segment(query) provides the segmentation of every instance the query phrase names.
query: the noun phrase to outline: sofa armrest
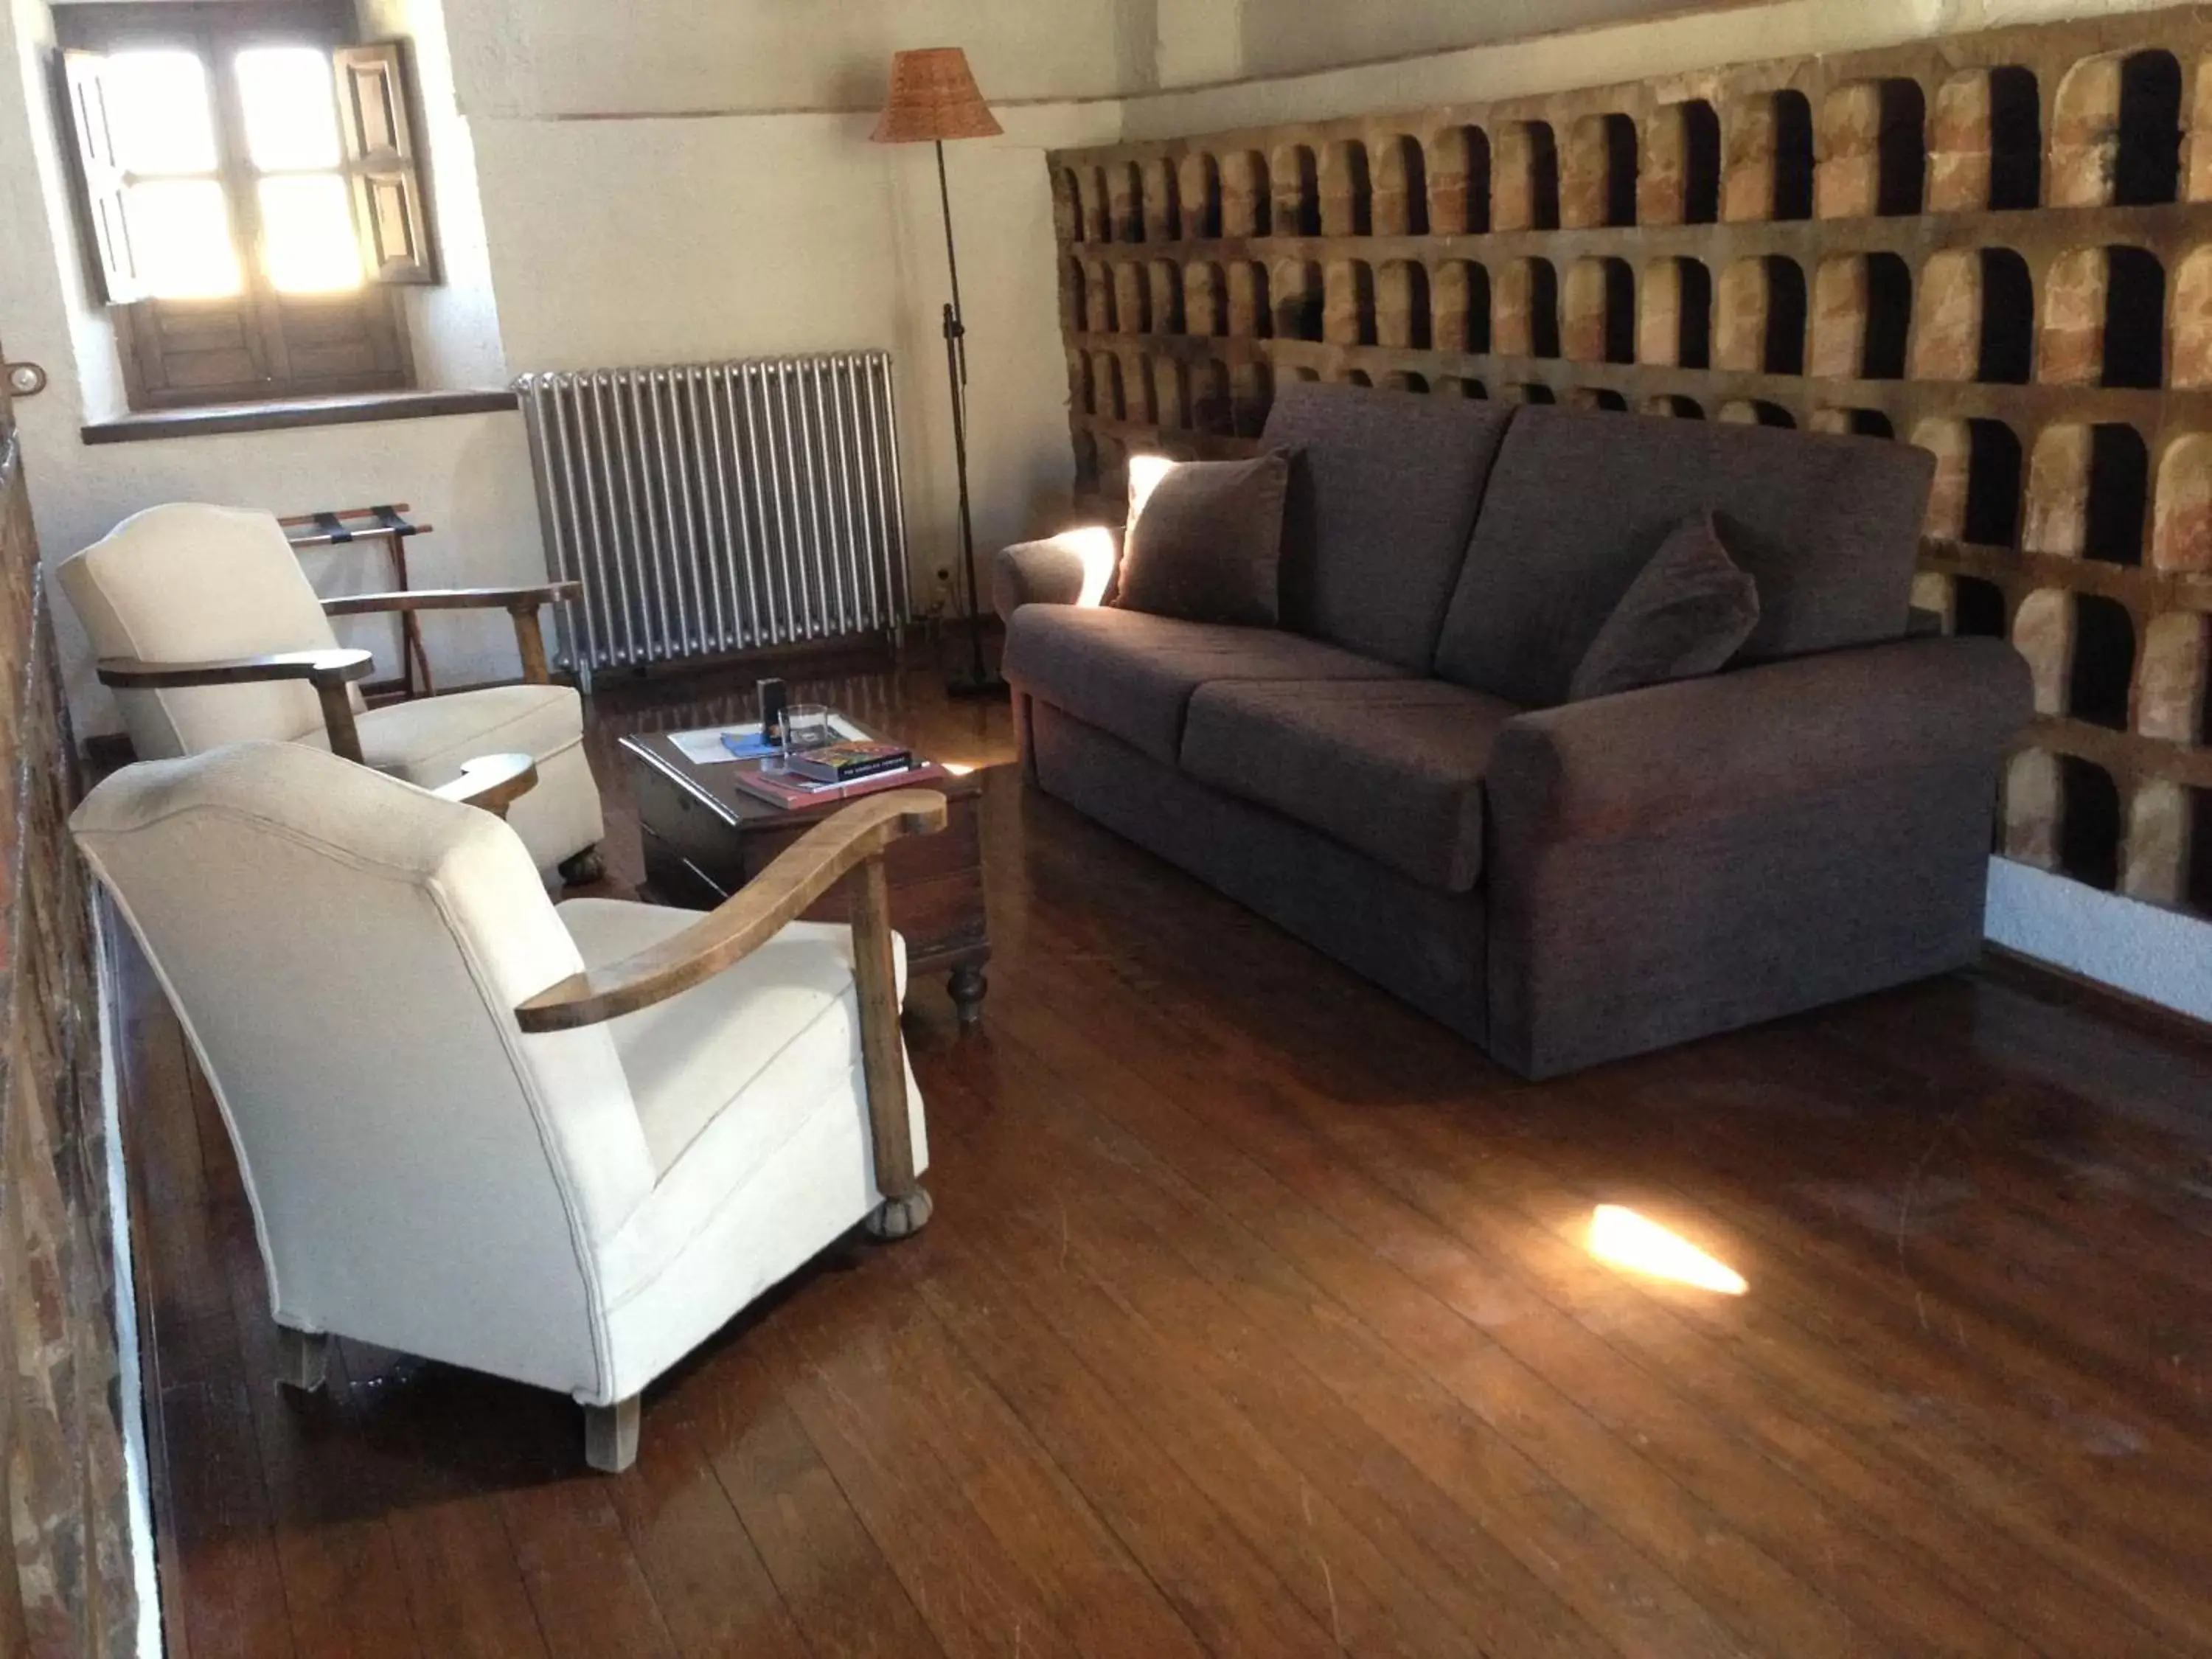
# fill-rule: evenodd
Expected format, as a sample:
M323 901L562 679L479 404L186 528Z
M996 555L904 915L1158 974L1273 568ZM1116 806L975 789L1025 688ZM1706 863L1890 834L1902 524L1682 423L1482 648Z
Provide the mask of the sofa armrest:
M1053 537L1005 547L994 556L992 586L994 609L1003 621L1010 621L1015 610L1024 604L1039 603L1093 606L1102 602L1120 556L1119 538L1108 526L1094 526L1067 531Z
M2031 716L2032 699L2027 664L2009 645L1997 639L1919 638L1796 659L1522 714L1504 726L1486 771L1489 810L1499 836L1581 840L1651 836L1675 824L1756 810L1762 801L1824 793L1856 777L1909 769L1955 757L1990 768Z
M2027 665L2002 641L1919 637L1786 661L1529 714L1505 724L1486 769L1487 1047L1523 1076L1543 1077L1778 1017L1966 965L1980 949L1996 783L2002 755L2030 717Z

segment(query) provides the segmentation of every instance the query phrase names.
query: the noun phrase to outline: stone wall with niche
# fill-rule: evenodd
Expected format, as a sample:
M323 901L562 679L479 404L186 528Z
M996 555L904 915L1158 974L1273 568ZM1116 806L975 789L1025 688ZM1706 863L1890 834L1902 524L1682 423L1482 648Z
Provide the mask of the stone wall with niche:
M1954 631L2009 636L2034 668L2038 714L2003 781L2002 853L2148 902L2212 916L2212 732L2206 690L2212 611L2212 18L2184 9L1983 33L1851 54L1739 64L1642 82L1404 113L1058 153L1050 156L1078 490L1115 509L1132 449L1194 456L1249 453L1279 380L1330 379L1427 394L1556 402L1644 416L1744 421L1882 435L1926 447L1939 461L1914 600Z

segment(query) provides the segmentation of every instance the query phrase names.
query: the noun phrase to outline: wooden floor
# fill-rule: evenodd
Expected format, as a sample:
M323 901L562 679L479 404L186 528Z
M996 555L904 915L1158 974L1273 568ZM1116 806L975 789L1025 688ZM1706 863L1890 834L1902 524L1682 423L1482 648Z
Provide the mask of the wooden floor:
M930 1114L935 1224L902 1247L848 1247L737 1322L647 1395L641 1462L619 1479L582 1469L579 1413L566 1399L346 1342L325 1398L282 1395L252 1229L222 1130L143 966L129 961L125 1141L137 1201L165 1618L177 1655L1127 1656L2131 1655L2212 1651L2212 1054L1983 978L1958 977L1534 1087L1261 922L1019 784L1006 768L988 794L994 960L981 1032L958 1036L940 985L912 995L908 1037ZM919 674L811 687L963 763L1009 755L1005 709L947 706ZM1640 1279L1592 1259L1587 1224L1599 1202L1627 1205L1698 1243L1749 1280L1741 1297ZM735 715L679 684L601 697L599 775L618 793L614 733ZM616 795L615 887L637 876L635 829Z

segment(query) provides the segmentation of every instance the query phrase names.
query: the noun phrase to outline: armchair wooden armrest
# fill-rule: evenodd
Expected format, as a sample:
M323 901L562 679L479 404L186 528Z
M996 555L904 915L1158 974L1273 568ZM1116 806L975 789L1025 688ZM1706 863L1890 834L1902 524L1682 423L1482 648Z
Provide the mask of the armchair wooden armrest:
M535 607L546 604L571 601L581 596L581 584L572 580L527 586L412 590L335 596L321 601L326 616L343 616L379 612L432 610Z
M544 604L569 602L581 597L581 584L572 580L528 586L414 590L337 596L322 601L325 616L340 617L389 612L408 613L437 610L505 609L512 618L526 683L549 684L550 673L538 611Z
M672 938L616 963L568 976L519 1006L515 1012L522 1031L537 1034L574 1029L635 1012L698 985L757 949L832 887L843 882L849 902L862 1055L877 1184L885 1200L868 1224L879 1237L903 1237L927 1222L932 1203L915 1174L884 854L891 842L906 835L936 833L947 823L947 799L935 790L896 790L864 798L816 825L727 901Z
M307 679L318 695L332 752L359 763L363 757L347 686L371 673L374 659L368 650L335 648L190 663L154 663L130 658L100 659L95 669L100 683L118 690L157 690L225 685L296 679Z
M504 819L509 805L537 786L538 778L534 759L528 753L513 752L481 756L462 763L460 776L431 792L441 798L477 807Z

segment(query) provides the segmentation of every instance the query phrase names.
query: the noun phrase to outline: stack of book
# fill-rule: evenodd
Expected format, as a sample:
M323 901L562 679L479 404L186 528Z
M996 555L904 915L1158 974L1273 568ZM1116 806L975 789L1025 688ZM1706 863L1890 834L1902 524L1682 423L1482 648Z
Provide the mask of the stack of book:
M798 810L880 790L924 784L946 776L942 768L916 757L902 745L871 740L846 740L788 756L781 771L767 769L774 762L743 765L733 775L738 787L787 810Z

